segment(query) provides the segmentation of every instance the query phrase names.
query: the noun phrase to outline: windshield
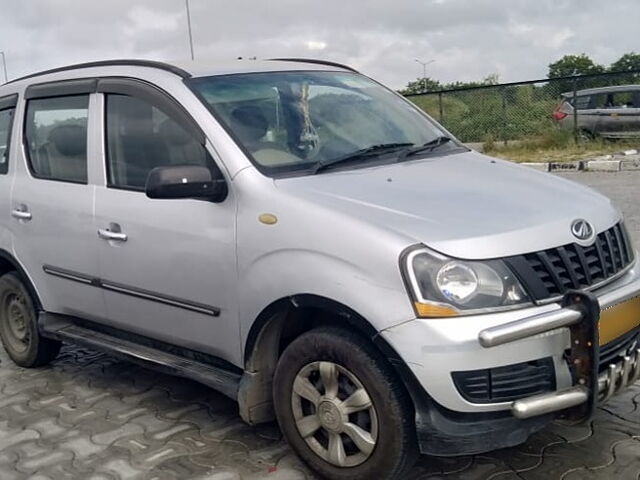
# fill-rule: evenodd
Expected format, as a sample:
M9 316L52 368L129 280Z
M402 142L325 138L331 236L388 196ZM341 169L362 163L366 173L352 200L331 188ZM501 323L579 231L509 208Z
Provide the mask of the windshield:
M188 82L241 146L260 170L268 175L293 172L317 172L322 165L342 163L352 168L352 159L383 162L395 160L401 152L401 147L422 146L447 134L415 108L393 93L375 82L359 74L343 72L296 71L238 74L195 78ZM459 148L455 143L449 142L448 149Z

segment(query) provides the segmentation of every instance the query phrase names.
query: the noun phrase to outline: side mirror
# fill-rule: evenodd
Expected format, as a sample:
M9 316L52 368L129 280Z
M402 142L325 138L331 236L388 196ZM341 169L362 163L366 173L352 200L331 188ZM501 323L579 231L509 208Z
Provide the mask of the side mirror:
M209 167L185 165L183 166L171 166L157 167L150 171L146 183L145 192L148 197L154 199L171 199L204 198L219 202L226 198L227 190L226 182L220 173L215 179Z

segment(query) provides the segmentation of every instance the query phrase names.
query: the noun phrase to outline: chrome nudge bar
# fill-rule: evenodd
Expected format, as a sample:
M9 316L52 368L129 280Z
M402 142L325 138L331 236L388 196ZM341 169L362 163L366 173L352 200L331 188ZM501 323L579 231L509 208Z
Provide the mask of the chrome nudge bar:
M569 327L582 321L582 314L580 310L569 306L555 311L539 314L480 331L478 339L481 345L488 348L523 339L563 327ZM619 303L640 295L640 278L603 295L598 298L600 308L605 309Z
M583 314L578 310L571 308L564 308L559 310L536 315L526 318L483 330L479 334L479 341L482 346L488 348L530 337L563 327L567 327L577 324L582 320Z
M514 401L511 406L511 411L514 416L522 419L554 412L577 406L586 403L589 398L589 390L585 387L579 385L567 389L534 396ZM597 384L599 396L598 400L601 404L607 401L613 396L623 390L628 386L640 380L640 348L631 355L622 357L620 362L610 364L605 372L599 375Z
M561 417L576 422L583 421L591 417L598 402L603 402L640 379L640 348L633 352L620 357L619 362L609 364L605 372L599 374L600 358L598 323L601 309L607 308L640 295L640 278L596 298L592 293L570 292L564 296L561 309L536 315L483 330L478 335L479 343L486 348L490 348L530 337L561 328L568 328L571 336L571 346L567 361L575 384L569 388L517 400L511 404L511 413L518 418L527 418L562 411Z

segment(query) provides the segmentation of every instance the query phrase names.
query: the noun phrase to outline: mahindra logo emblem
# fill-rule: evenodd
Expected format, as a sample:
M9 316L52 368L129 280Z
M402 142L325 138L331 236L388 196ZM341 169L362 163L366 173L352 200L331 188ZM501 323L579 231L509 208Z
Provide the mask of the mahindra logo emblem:
M577 239L582 240L587 240L593 235L594 231L593 227L590 223L583 219L577 219L572 223L571 228L572 233Z

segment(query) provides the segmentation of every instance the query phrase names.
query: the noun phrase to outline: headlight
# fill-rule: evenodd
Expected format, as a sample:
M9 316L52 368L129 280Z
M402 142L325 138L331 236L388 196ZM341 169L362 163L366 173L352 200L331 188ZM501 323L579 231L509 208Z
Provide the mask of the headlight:
M417 314L422 317L440 317L489 312L521 307L531 301L517 279L505 264L501 260L471 261L452 259L425 248L410 250L404 257L402 263Z

